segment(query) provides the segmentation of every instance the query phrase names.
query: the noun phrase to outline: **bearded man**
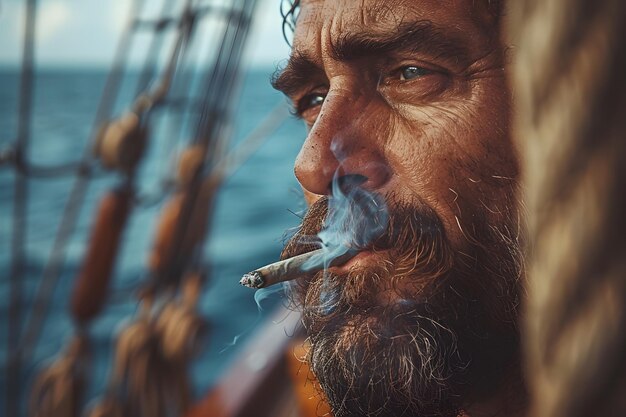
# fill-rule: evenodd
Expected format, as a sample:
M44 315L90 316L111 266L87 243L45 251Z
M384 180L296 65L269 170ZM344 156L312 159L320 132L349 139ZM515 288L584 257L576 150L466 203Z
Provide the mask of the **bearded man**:
M518 161L510 135L511 98L504 69L506 49L501 40L501 5L489 0L303 0L291 10L297 13L291 58L272 84L291 98L297 115L305 121L309 132L295 163L295 173L311 206L300 229L283 251L283 258L313 250L314 235L324 242L329 234L360 252L348 262L296 282L291 288L311 344L309 363L336 416L515 416L523 413L525 397L519 370L519 335L517 323L521 276L518 207L516 200Z

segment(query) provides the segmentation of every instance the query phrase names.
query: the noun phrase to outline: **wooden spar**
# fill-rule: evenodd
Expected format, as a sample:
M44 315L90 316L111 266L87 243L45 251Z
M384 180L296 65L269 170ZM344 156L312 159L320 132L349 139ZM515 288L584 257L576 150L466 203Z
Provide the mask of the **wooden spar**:
M111 191L101 200L93 227L88 247L81 270L75 282L71 299L71 315L77 323L85 323L90 321L99 314L106 299L110 280L120 244L120 240L130 211L133 193L128 186L123 188Z

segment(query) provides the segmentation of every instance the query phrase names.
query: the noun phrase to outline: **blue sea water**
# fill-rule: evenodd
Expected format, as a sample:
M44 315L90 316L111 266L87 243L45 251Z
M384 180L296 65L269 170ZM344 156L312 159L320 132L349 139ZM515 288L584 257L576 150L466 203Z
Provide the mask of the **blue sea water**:
M238 279L244 273L278 258L285 231L300 223L297 214L304 209L301 193L292 172L293 162L305 133L302 124L289 117L239 170L225 180L218 194L205 254L211 278L201 297L199 309L211 324L211 332L205 348L191 368L196 394L206 391L226 369L261 319L269 317L271 308L281 301L281 294L276 294L263 301L264 310L260 312L253 298L253 291L239 286ZM55 356L72 335L73 327L67 309L73 281L83 256L95 208L100 196L117 181L114 175L99 176L92 181L69 246L60 280L54 291L42 333L34 355L25 360L22 381L6 381L4 359L7 354L7 321L9 297L14 170L9 166L0 166L0 307L0 357L2 361L0 377L0 403L4 403L5 384L18 383L26 389L36 371ZM85 148L106 76L105 70L39 70L37 72L29 160L42 165L51 165L76 159ZM95 397L102 391L111 363L114 336L136 311L134 291L146 275L145 266L162 200L153 204L135 208L124 235L124 242L115 272L109 303L90 330L95 349L90 396ZM22 311L28 311L43 268L47 260L72 182L70 177L56 178L36 178L29 180L26 242L27 268L22 280L24 292ZM269 86L270 69L249 71L244 77L234 121L235 142L239 141L258 126L271 109L285 99ZM0 147L6 149L15 139L16 131L19 73L0 69ZM159 194L158 182L171 168L171 147L166 143L153 143L140 172L142 193ZM233 347L230 342L240 335Z

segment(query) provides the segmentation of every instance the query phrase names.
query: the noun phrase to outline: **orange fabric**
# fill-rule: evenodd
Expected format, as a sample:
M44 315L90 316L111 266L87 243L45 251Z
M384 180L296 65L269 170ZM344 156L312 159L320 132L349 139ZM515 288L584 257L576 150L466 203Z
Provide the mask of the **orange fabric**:
M317 385L317 381L314 376L305 359L307 354L307 342L301 339L291 343L291 348L287 350L287 361L289 374L293 382L293 386L300 412L300 417L312 417L327 416L332 417L330 407L323 396Z

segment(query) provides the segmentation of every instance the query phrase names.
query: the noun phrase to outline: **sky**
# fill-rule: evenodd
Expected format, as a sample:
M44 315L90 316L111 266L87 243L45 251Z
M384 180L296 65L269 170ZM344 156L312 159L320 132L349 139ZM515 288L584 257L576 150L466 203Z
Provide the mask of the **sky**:
M41 66L64 67L107 67L110 63L118 40L127 20L132 0L39 0L37 14L36 49L36 63ZM251 31L244 61L253 67L271 67L287 57L290 50L282 37L279 7L280 0L258 0L257 11ZM0 0L0 66L20 66L23 37L25 0ZM152 0L148 3L155 6L144 10L146 16L157 13L163 0Z

